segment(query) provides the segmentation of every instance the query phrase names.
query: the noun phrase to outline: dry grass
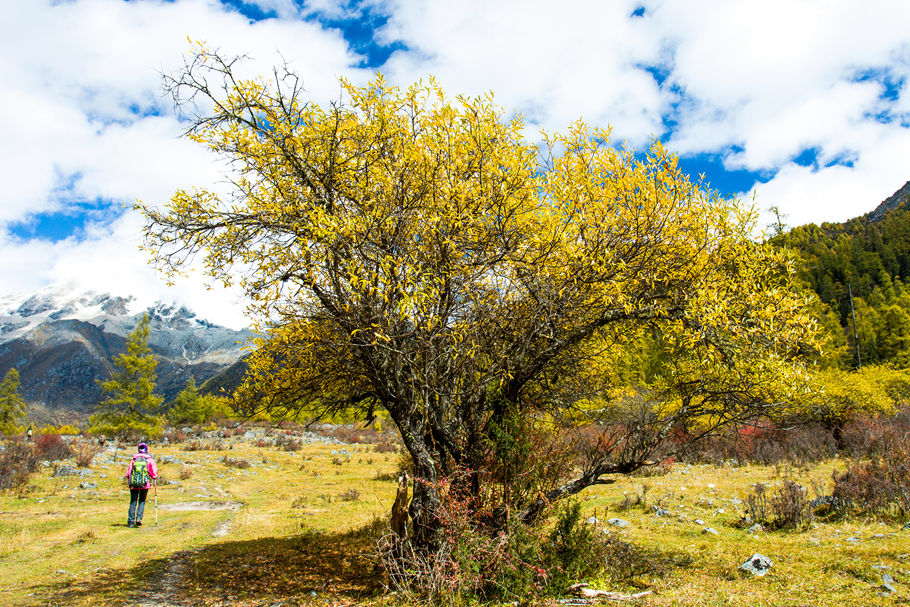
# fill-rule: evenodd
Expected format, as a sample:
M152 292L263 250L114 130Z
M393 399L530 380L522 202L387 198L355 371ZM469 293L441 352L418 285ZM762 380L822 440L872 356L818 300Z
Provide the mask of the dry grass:
M401 604L393 597L376 596L381 584L369 556L377 528L370 523L387 511L394 497L396 459L368 445L348 445L351 456L343 465L333 465L332 445L304 445L296 452L237 443L231 450L187 452L176 445L152 449L156 456L172 455L181 462L161 465L162 476L175 479L189 466L193 475L158 489L159 506L205 501L241 501L242 510L159 510L159 525L154 527L154 503L151 495L142 529L126 528L127 491L120 481L129 453L121 449L113 463L109 452L96 456L91 466L95 476L50 478L52 468L43 468L33 476L34 490L22 498L0 493L0 605L122 605L137 589L158 583L179 563L170 591L190 605L265 606L292 599L301 604ZM789 478L805 487L830 487L832 470L845 468L844 461L835 460L808 468L677 466L660 477L620 479L616 484L593 488L583 495L585 512L603 521L616 516L632 523L618 537L650 549L673 550L692 561L660 576L640 576L608 589L618 591L652 590L644 605L749 605L890 605L910 601L910 534L899 523L870 520L816 521L803 530L750 533L735 525L744 514L747 495L759 481L774 489ZM756 551L770 557L775 565L766 577L750 579L738 574L737 567ZM879 595L880 572L872 566L885 566L899 592L887 597ZM249 461L250 468L225 467L224 457ZM78 488L81 481L97 483L97 492ZM225 536L213 538L213 531L230 523ZM657 505L672 515L657 517L651 508ZM701 533L706 525L719 531L717 536Z

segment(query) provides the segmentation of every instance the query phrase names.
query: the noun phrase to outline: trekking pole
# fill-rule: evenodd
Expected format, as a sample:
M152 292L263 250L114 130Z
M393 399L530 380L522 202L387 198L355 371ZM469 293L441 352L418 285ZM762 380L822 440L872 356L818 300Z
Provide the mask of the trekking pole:
M157 491L157 479L154 479L154 485L155 507L155 525L157 528L158 524L158 514Z

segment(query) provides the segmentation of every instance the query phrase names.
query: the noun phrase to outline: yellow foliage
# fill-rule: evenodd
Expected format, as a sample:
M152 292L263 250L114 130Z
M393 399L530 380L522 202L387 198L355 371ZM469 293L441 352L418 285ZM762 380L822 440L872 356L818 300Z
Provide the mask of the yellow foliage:
M48 434L71 435L77 435L81 432L77 427L67 424L58 426L48 425L40 428L38 432L40 434Z
M900 407L905 406L910 395L910 373L885 366L871 365L852 371L846 371L832 368L818 372L813 379L814 388L805 398L798 402L798 413L807 414L812 418L826 423L841 424L849 421L860 415L893 415Z
M575 123L567 133L545 133L543 147L525 137L523 122L495 105L491 95L449 98L433 79L400 89L379 76L362 87L342 80L343 98L325 107L302 98L297 77L279 72L273 81L235 79L227 61L204 51L197 54L187 74L170 82L177 99L200 95L213 101L213 113L194 122L189 137L230 160L235 190L229 199L207 190L178 190L165 210L142 205L151 257L171 273L200 252L211 277L243 287L262 334L249 360L249 372L233 406L246 416L262 411L324 419L354 411L368 420L384 408L414 452L439 451L420 465L442 465L463 453L480 454L484 429L501 423L510 407L549 425L554 410L573 404L578 421L632 398L616 391L629 384L647 386L663 415L724 420L790 405L812 388L800 358L818 354L817 325L805 311L809 301L794 287L795 263L790 253L754 241L755 211L708 189L679 171L677 159L656 141L643 157L610 143L610 130Z

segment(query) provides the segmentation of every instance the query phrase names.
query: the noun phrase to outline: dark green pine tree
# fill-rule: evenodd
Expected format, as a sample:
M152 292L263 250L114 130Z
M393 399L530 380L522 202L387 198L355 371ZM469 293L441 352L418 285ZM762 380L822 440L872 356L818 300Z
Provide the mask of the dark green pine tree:
M118 369L108 381L97 380L106 397L95 409L95 413L90 417L90 430L95 433L120 437L137 436L150 437L159 436L163 431L164 417L153 414L163 401L162 397L154 393L157 361L148 344L149 322L146 314L128 338L127 352L119 355L114 363Z

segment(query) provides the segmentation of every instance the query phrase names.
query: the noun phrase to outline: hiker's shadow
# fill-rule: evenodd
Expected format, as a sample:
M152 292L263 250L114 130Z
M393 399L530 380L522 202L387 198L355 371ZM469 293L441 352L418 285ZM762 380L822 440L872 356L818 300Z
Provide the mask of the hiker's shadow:
M137 589L153 587L164 589L171 601L189 604L207 604L205 598L217 597L226 604L247 604L267 597L276 600L305 596L314 591L323 598L356 599L374 595L381 590L381 578L371 555L378 535L375 526L337 534L309 532L293 537L221 542L196 549L177 552L167 558L148 560L128 570L100 570L92 580L74 581L46 589L45 598L65 604L94 597L108 597L122 601L137 596Z

